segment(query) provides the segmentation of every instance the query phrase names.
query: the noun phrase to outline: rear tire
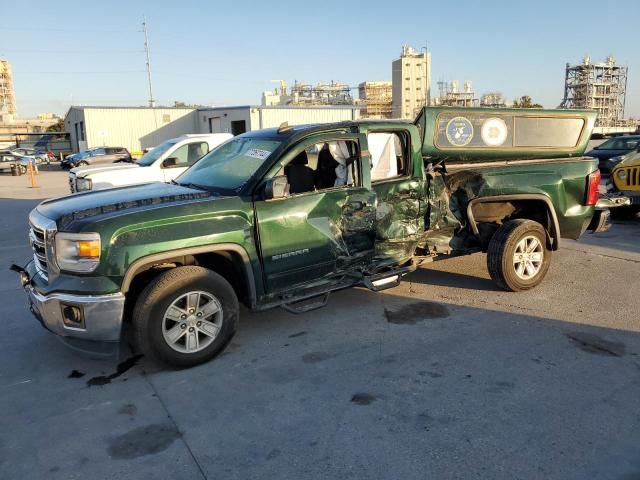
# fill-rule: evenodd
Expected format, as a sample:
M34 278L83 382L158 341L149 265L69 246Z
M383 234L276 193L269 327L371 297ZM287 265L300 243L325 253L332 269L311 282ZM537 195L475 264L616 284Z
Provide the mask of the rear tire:
M550 266L552 252L547 247L546 231L542 225L535 221L524 219L516 219L505 222L494 234L489 244L487 259L487 265L491 278L501 289L509 291L523 291L537 286L544 278Z
M203 267L193 266L186 266L172 269L156 277L140 294L133 312L133 326L136 343L141 353L174 367L183 368L191 367L211 360L225 348L235 333L238 324L239 310L238 299L231 285L220 275Z
M85 166L89 165L88 162L84 161L80 161L78 164L78 166Z

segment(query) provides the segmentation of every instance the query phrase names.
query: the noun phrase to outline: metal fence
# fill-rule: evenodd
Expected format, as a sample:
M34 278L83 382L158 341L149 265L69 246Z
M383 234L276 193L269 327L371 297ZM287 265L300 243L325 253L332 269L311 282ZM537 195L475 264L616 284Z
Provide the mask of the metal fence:
M65 155L72 152L70 134L62 132L52 132L50 133L30 133L8 134L0 134L0 145L5 145L9 147L24 148L32 148L41 151L52 151L57 157L61 154Z

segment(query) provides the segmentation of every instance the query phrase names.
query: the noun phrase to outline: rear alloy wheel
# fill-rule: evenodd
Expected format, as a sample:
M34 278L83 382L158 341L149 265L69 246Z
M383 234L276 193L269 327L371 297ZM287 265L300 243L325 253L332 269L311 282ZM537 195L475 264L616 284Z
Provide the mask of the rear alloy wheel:
M546 231L542 225L535 221L524 219L506 221L496 232L489 243L487 258L487 266L492 279L500 288L510 291L520 291L532 288L541 282L549 269L552 251L547 248Z
M220 275L203 267L193 266L186 266L171 269L161 274L152 281L139 296L133 314L133 324L137 346L143 354L175 367L183 368L201 364L213 358L224 349L235 333L239 314L238 299L231 285Z
M84 161L80 161L78 164L78 166L85 166L89 165L88 162Z
M521 240L516 246L515 252L513 256L513 265L517 276L522 280L529 280L536 276L542 267L544 256L544 248L536 236L530 235Z

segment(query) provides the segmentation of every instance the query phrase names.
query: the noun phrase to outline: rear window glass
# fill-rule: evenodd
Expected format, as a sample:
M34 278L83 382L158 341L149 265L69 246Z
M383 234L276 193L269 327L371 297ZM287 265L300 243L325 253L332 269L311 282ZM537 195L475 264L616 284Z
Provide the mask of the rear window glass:
M576 146L579 140L580 134L584 126L584 120L571 118L549 118L527 117L515 117L515 124L514 147L550 147L567 148Z

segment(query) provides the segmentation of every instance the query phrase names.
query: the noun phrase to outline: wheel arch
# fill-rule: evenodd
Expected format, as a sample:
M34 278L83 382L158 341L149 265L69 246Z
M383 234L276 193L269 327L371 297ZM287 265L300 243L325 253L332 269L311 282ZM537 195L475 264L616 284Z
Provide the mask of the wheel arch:
M559 248L561 234L559 223L555 209L550 198L543 194L513 194L509 195L502 195L482 197L476 198L470 201L467 206L467 216L470 228L474 234L479 237L480 233L474 212L474 208L480 204L489 203L509 203L513 202L524 203L528 205L544 205L544 209L547 214L547 219L543 224L547 233L548 246L550 250L555 251ZM507 218L527 218L536 220L527 216L517 216Z
M129 292L136 278L155 267L173 263L182 265L197 264L216 271L215 266L220 264L220 259L230 262L236 267L246 291L237 291L238 297L246 297L247 302L252 308L255 304L257 298L254 277L249 255L243 247L237 244L226 243L213 245L187 248L172 250L142 257L131 263L127 269L123 278L121 290L125 295ZM218 271L218 273L227 279L231 271L224 272ZM231 282L234 288L241 287Z

